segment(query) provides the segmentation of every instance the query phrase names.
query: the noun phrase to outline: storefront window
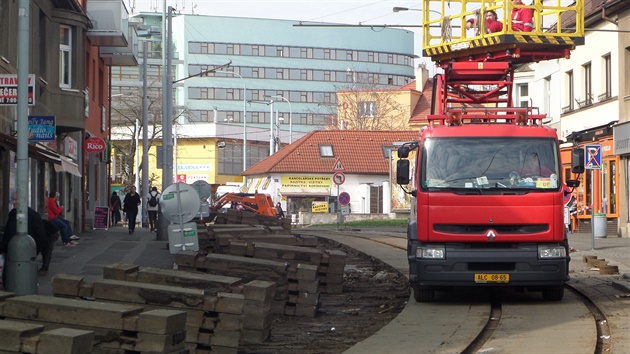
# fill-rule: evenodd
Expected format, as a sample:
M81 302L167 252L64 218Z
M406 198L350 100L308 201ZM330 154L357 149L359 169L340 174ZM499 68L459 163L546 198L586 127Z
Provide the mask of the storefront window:
M617 214L616 205L616 201L617 197L616 192L617 188L616 177L616 161L610 161L609 171L608 176L609 196L608 201L609 199L609 206L608 210L610 214Z

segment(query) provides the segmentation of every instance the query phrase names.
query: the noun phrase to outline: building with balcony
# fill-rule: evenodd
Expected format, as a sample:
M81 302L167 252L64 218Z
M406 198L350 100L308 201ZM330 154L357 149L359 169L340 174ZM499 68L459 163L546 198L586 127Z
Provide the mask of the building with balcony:
M16 78L18 61L27 62L31 84L32 102L29 106L29 115L54 125L54 136L49 139L32 139L29 143L29 158L28 197L29 205L44 215L46 198L49 192L59 192L65 209L65 218L71 221L77 233L93 226L94 206L108 206L109 188L107 146L109 138L109 65L128 65L132 53L123 48L133 47L133 31L128 22L128 12L122 0L99 1L73 0L49 0L29 3L28 60L18 57L18 27L16 23L20 9L18 2L4 1L0 3L0 30L3 34L0 39L0 76L7 78ZM0 178L0 220L3 224L11 206L12 196L17 186L15 158L16 144L16 106L14 102L3 102L0 106L0 158L3 162ZM85 148L84 143L89 138L102 140L102 148L95 151ZM37 129L37 120L31 120L29 129ZM122 48L116 54L112 54L113 48Z

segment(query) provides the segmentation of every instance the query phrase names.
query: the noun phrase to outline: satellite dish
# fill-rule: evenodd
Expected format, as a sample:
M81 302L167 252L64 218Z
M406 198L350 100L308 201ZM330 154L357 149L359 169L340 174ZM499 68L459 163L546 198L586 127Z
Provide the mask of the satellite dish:
M183 183L175 183L166 188L163 192L160 198L160 206L163 216L173 223L184 223L193 219L198 213L200 206L200 199L196 189L191 185Z

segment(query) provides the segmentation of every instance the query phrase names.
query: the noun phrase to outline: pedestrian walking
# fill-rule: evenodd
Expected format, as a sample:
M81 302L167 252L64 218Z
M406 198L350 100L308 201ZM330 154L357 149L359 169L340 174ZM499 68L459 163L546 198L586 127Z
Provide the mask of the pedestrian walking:
M123 201L123 210L127 217L129 232L129 234L134 234L135 230L136 219L138 212L138 208L141 203L140 195L136 191L136 187L131 185L130 191L125 197Z
M79 244L75 240L81 239L77 236L74 233L70 222L64 218L61 214L64 210L64 206L61 205L59 201L59 193L54 191L49 193L49 197L47 203L47 208L48 220L52 222L60 231L62 241L65 246L75 246Z
M284 212L281 206L281 203L279 202L278 201L276 205L277 217L282 218L286 217L285 216Z
M114 191L111 196L110 199L110 207L112 222L112 226L116 226L121 220L121 211L122 203L120 197L116 194L118 193Z
M157 220L159 209L159 202L160 194L157 189L157 187L153 186L147 197L147 208L150 228L150 232L151 231L157 230Z

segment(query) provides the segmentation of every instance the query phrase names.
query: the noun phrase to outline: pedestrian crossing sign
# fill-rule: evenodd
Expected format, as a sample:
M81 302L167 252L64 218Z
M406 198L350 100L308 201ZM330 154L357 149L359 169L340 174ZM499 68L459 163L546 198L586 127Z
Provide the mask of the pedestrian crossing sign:
M341 172L345 171L345 167L341 161L340 157L339 159L338 157L333 167L332 171L335 172Z

